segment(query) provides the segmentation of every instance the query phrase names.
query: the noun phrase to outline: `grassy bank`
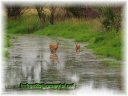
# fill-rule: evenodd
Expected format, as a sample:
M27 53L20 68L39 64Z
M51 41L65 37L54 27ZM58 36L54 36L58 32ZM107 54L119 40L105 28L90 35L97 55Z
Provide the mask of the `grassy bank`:
M118 33L114 30L110 30L109 32L105 32L101 31L101 24L96 19L94 20L89 20L79 19L81 20L75 19L69 19L62 22L56 22L55 25L51 25L47 24L46 25L44 29L41 28L41 24L40 21L37 16L32 16L29 18L25 16L26 17L21 17L20 20L10 20L7 27L7 32L10 34L18 34L16 33L22 34L26 33L27 34L29 33L37 35L57 36L58 36L66 38L70 38L74 39L78 42L87 42L89 43L88 47L94 50L92 51L98 55L98 56L105 57L110 57L115 58L120 60L122 56L121 55L122 51L121 53L121 32L118 32Z
M8 48L12 46L11 39L12 41L13 36L8 34L6 34L5 39L5 45L3 46L5 46L4 50L4 54L6 58L9 58L9 55Z

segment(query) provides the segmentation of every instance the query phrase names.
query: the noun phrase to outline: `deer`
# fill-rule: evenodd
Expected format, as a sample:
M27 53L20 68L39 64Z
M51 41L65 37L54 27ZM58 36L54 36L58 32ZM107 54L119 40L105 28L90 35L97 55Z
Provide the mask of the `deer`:
M80 44L76 43L75 42L76 47L75 45L76 53L78 53L80 52Z
M59 42L57 42L57 39L55 43L51 43L49 46L51 53L51 54L55 54L59 46Z

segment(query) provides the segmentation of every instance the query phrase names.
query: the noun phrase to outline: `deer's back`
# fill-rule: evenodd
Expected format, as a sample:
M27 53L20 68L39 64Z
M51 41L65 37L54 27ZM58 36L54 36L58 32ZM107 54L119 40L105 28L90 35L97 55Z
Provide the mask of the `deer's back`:
M50 46L50 48L55 49L59 48L58 47L58 44L56 43L51 43Z

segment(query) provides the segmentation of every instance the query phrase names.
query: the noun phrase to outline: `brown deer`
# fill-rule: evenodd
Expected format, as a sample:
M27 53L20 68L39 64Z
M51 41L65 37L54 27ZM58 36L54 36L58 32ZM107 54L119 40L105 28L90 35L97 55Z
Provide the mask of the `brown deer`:
M78 53L80 52L80 44L76 43L75 42L76 47L75 45L76 53Z
M51 43L49 46L50 50L52 54L55 54L59 46L59 42L56 41L55 43Z

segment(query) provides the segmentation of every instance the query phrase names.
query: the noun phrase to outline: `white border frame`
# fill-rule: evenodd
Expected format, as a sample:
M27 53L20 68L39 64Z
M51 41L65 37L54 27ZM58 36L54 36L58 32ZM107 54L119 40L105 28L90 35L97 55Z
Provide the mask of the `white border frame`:
M20 4L18 5L22 4L26 6L32 4L32 5L35 4L45 3L58 4L70 4L85 3L89 5L97 5L95 4L102 5L106 4L115 5L113 4L117 5L121 3L125 3L124 8L124 14L123 21L124 33L123 40L124 46L123 50L124 48L124 64L123 73L121 74L125 75L124 81L125 89L125 94L113 95L114 96L123 96L128 95L128 85L127 87L128 83L128 78L127 74L128 70L128 50L127 52L128 46L128 37L127 39L128 35L128 4L127 0L80 0L82 1L76 0L71 1L73 0L32 0L34 1L28 0L1 0L0 5L0 33L0 61L1 66L0 67L1 68L0 71L1 81L0 83L1 87L0 85L1 90L0 88L0 93L3 95L9 95L9 94L2 94L3 93L3 79L4 79L2 75L3 75L3 63L4 65L3 56L3 45L4 29L4 24L5 26L4 17L4 12L3 8L5 3L10 4ZM106 95L101 93L103 92L99 93L98 95L94 94L85 94L81 93L78 95L95 96L93 95L98 96L104 96ZM56 94L44 94L43 95L44 96L48 95L46 96L56 96L57 95ZM11 94L10 95L15 96L22 95L24 94ZM33 96L37 95L37 94L25 94L23 95L28 95ZM38 95L43 96L41 95L43 94L39 94ZM67 94L63 95L65 96ZM61 94L57 94L58 95L59 95ZM70 93L69 95L71 95Z

